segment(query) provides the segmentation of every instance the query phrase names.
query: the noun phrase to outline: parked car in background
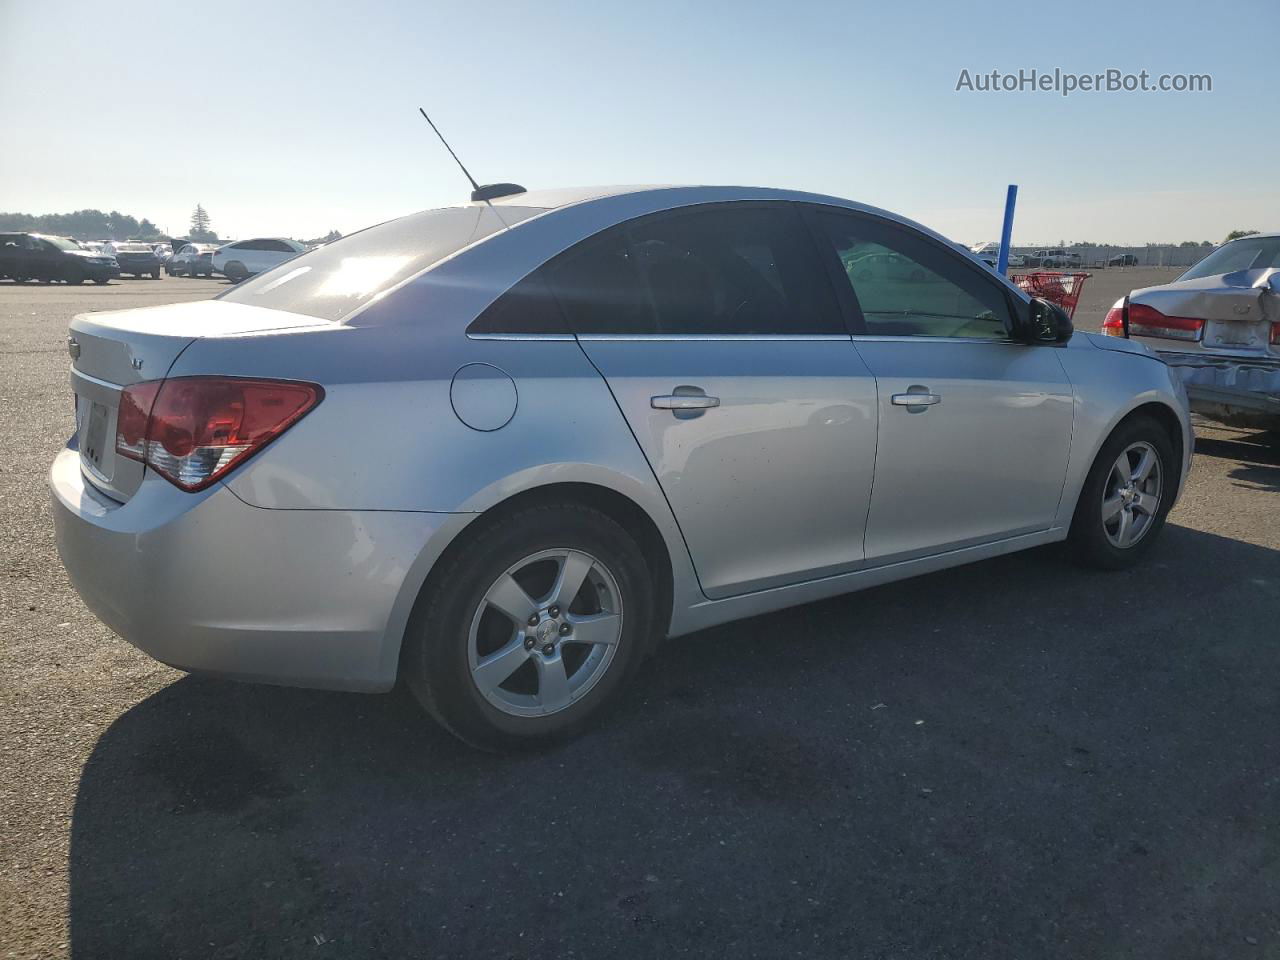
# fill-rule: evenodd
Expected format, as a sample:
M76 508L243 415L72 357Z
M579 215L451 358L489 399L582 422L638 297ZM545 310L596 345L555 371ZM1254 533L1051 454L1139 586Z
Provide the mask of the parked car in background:
M1138 258L1132 254L1122 254L1111 257L1107 261L1107 267L1119 267L1134 266L1138 264Z
M1172 282L1136 290L1110 308L1103 325L1104 334L1136 340L1154 349L1186 387L1193 411L1226 424L1280 431L1280 233L1250 235L1224 244Z
M999 242L986 242L969 248L977 257L989 266L994 269L998 266L998 261L1000 246ZM1007 265L1011 268L1019 268L1024 266L1026 260L1021 256L1010 252Z
M576 733L614 699L660 638L1063 539L1086 565L1126 568L1148 553L1183 486L1193 447L1185 395L1165 365L1138 344L1076 332L1062 309L1032 298L922 226L861 204L786 190L701 186L512 192L487 202L421 212L355 233L205 301L77 316L71 325L78 434L55 459L50 476L59 554L87 606L129 642L169 665L240 678L367 691L390 690L399 678L452 733L488 749L532 745ZM869 254L894 268L856 276ZM929 282L899 282L900 262Z
M1082 264L1082 257L1078 254L1060 248L1037 251L1033 254L1033 259L1039 262L1034 265L1046 268L1079 268Z
M215 250L212 259L212 269L235 283L279 265L305 251L303 244L287 238L254 238L223 245Z
M194 243L185 245L166 263L166 271L172 276L213 277L212 258L213 251L218 248L213 244Z
M150 244L143 242L118 241L109 244L108 248L118 263L121 274L130 274L136 277L149 276L158 280L161 275L161 261Z
M30 280L61 281L77 284L90 280L103 285L120 273L119 265L111 255L87 250L74 241L66 238L22 232L0 232L0 276L19 282Z
M102 241L86 240L79 240L75 242L82 248L96 254L109 254L106 243Z
M153 251L161 262L162 268L174 254L172 245L164 241L163 243L153 244Z

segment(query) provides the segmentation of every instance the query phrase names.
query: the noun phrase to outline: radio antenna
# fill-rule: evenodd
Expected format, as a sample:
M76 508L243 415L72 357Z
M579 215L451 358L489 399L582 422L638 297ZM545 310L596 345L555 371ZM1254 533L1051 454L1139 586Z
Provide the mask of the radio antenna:
M526 192L522 186L510 183L489 184L482 186L475 180L423 108L419 106L419 111L461 170L473 188L470 200L487 202L500 197L518 194Z
M422 107L419 107L419 111L435 133L451 156L458 165L472 186L474 191L479 192L481 187L472 176Z

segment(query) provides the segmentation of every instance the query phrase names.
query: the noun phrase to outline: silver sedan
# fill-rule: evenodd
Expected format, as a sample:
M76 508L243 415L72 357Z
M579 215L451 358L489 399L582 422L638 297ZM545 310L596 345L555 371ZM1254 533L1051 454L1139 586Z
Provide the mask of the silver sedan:
M392 220L296 258L208 301L75 317L69 338L78 430L50 471L59 549L76 589L104 623L151 656L183 669L249 680L381 692L403 677L426 709L465 741L496 750L568 736L598 715L660 638L1063 539L1084 563L1119 569L1148 553L1183 485L1192 450L1186 394L1163 362L1139 343L1078 333L1058 308L1033 300L934 232L884 211L830 197L776 190L722 187L624 188L526 193L510 186L503 196Z

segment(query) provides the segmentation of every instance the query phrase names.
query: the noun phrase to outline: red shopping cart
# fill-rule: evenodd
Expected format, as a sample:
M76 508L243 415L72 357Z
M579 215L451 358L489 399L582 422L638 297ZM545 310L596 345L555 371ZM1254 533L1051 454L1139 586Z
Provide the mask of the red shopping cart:
M1028 295L1041 298L1060 306L1067 312L1068 316L1073 316L1086 280L1092 275L1085 273L1077 273L1033 272L1027 274L1011 276L1011 280Z

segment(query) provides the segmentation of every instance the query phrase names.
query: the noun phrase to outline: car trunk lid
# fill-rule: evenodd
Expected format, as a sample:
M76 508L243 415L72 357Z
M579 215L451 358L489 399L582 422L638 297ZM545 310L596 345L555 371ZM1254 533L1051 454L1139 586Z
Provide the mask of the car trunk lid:
M76 409L76 435L82 468L90 482L115 499L125 501L140 487L144 474L143 464L115 454L116 422L122 390L135 383L164 378L179 355L197 339L331 325L310 317L249 305L216 301L203 301L76 316L71 323L68 344L72 359L71 377Z
M1196 351L1227 356L1268 358L1280 356L1280 345L1272 344L1272 324L1280 321L1280 297L1272 287L1272 278L1280 272L1274 269L1242 271L1167 284L1138 290L1130 295L1130 304L1140 304L1151 307L1168 317L1192 318L1205 321L1200 342L1176 346L1166 341L1160 341L1160 349ZM1145 340L1135 329L1132 336Z

